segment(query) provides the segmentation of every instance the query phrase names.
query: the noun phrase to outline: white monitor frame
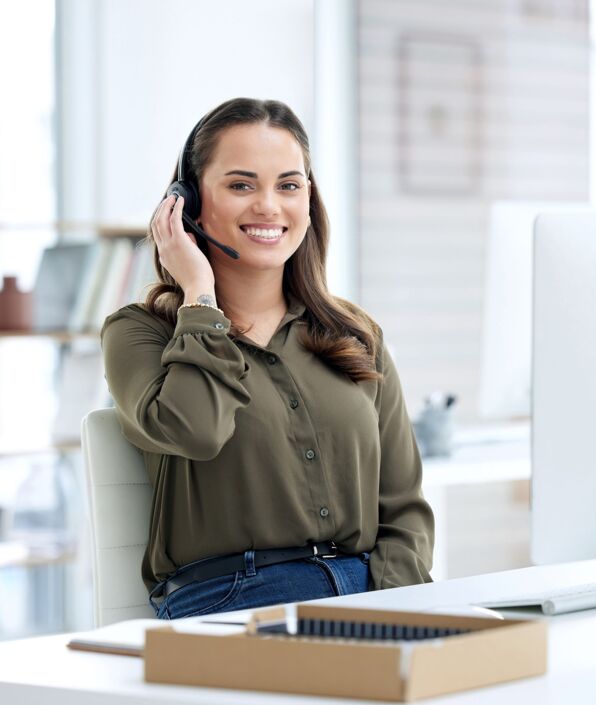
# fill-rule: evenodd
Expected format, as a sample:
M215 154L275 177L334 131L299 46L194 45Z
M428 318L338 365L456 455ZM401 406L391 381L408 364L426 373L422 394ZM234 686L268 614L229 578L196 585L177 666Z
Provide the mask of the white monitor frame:
M532 356L532 420L531 559L536 564L563 562L596 558L596 211L571 214L544 214L537 218L534 231L533 321Z
M504 420L529 416L531 403L532 264L533 230L536 218L540 213L589 211L589 205L584 202L526 201L496 201L490 205L486 248L481 365L479 400L479 413L482 418Z

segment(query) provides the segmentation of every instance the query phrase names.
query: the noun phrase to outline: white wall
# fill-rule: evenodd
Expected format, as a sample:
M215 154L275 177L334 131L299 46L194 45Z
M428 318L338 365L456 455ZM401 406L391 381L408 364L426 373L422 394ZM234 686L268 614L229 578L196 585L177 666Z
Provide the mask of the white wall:
M332 229L328 279L331 290L363 305L381 324L394 351L411 411L437 386L460 394L460 419L476 418L480 361L486 220L489 202L498 199L583 199L588 193L588 58L586 1L576 0L524 4L507 0L324 0L228 0L219 3L212 0L58 0L64 85L60 100L64 198L60 215L144 227L171 174L179 150L195 122L218 102L240 95L279 99L291 104L311 136L315 171L330 212ZM411 77L410 128L404 137L398 52L403 33L446 35L474 44L478 60L463 78L477 82L479 100L459 95L463 79L446 65L418 62ZM424 148L429 127L428 114L437 92L461 117L451 136L436 148ZM476 171L470 192L413 192L404 186L404 154L409 148L411 181L465 186L466 141L471 134ZM359 151L353 150L354 134L360 137Z
M460 395L459 419L476 421L480 365L485 243L488 207L493 200L584 200L589 194L589 56L587 0L567 0L520 3L507 0L359 0L360 151L361 173L361 303L382 325L394 351L411 413L419 407L424 396L436 388L448 389ZM400 56L407 35L440 43L405 66ZM445 42L454 42L454 51L445 50Z
M258 2L195 0L59 0L62 35L61 59L67 87L62 99L62 148L65 159L63 217L86 217L106 223L145 225L161 197L187 135L201 116L221 102L236 96L278 99L291 105L309 133L313 127L313 0L262 0ZM74 115L84 120L89 111L88 123L73 128ZM85 201L85 213L81 213L77 202ZM76 200L67 198L76 191Z

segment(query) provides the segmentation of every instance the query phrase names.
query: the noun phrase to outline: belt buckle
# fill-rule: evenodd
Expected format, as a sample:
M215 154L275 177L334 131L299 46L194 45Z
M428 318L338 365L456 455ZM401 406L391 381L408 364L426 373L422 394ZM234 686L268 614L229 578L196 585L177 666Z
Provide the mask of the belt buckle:
M334 541L330 541L331 546L334 553L330 554L318 554L318 550L315 544L313 547L314 555L319 557L322 558L333 558L337 557L337 547Z

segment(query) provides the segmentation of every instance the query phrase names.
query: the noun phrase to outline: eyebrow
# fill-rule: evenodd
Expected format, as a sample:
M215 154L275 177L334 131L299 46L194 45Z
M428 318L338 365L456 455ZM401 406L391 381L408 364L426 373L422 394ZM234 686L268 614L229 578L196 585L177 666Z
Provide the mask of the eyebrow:
M243 170L233 170L226 173L225 176L234 174L251 178L258 178L257 173ZM294 175L305 176L299 171L293 170L295 171L289 171L279 174L278 178L283 178Z

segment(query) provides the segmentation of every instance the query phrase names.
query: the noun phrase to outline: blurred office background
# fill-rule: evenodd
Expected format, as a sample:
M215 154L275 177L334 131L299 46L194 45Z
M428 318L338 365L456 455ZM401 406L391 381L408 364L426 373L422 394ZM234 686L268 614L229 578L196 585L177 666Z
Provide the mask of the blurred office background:
M529 411L530 220L538 208L589 203L592 195L592 18L590 0L230 0L224 3L199 0L0 0L0 278L33 296L34 331L0 330L0 639L92 627L92 576L79 424L85 411L111 404L101 365L98 330L103 309L84 321L63 310L65 325L50 322L52 296L99 243L120 243L120 263L137 251L152 211L161 198L187 134L199 118L218 103L237 95L286 101L301 118L311 138L313 165L332 224L328 279L331 292L358 302L381 324L400 373L412 419L422 411L429 396L439 391L458 397L450 412L457 439L482 438L484 434L526 434ZM528 480L453 484L442 498L449 506L442 539L447 555L444 578L528 565ZM58 247L76 259L51 260Z

